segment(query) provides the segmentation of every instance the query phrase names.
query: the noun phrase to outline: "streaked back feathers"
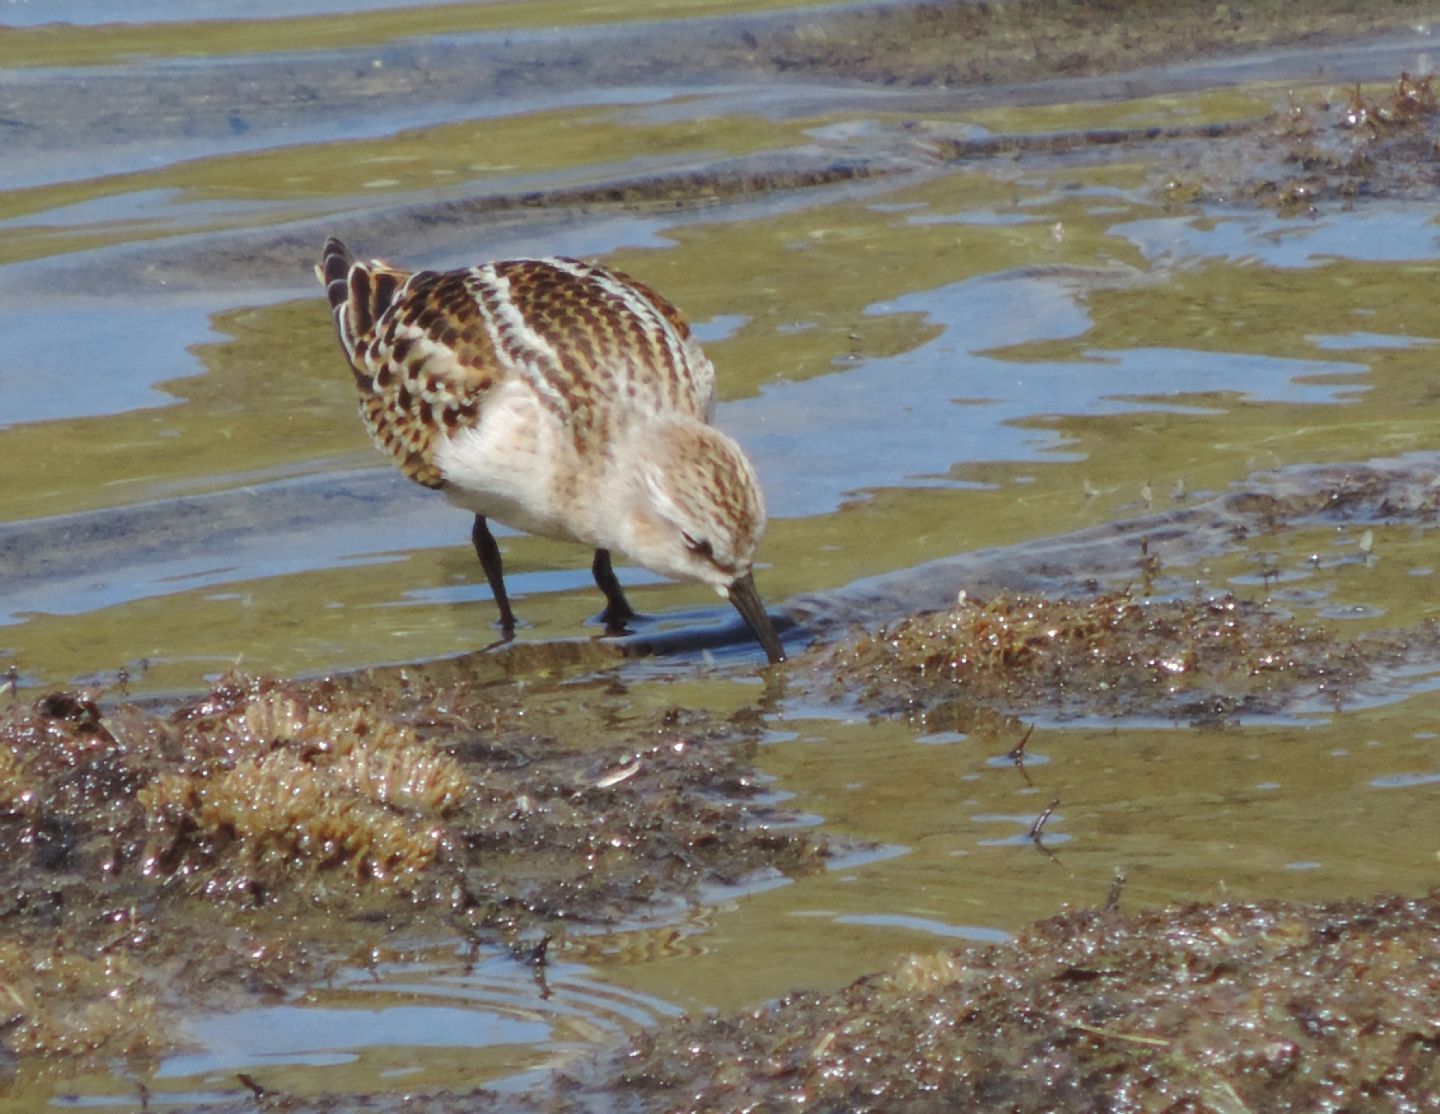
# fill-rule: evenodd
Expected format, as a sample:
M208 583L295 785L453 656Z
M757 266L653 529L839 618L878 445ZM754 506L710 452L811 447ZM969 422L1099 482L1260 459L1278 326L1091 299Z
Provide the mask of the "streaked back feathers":
M374 441L413 479L428 486L444 486L433 459L434 437L479 423L487 395L515 376L528 381L538 399L582 441L606 425L600 418L627 409L682 414L706 421L713 407L714 370L677 310L645 285L605 267L564 258L507 260L454 271L408 273L377 260L357 261L338 239L327 241L317 275L325 285L337 334L355 373L363 417Z

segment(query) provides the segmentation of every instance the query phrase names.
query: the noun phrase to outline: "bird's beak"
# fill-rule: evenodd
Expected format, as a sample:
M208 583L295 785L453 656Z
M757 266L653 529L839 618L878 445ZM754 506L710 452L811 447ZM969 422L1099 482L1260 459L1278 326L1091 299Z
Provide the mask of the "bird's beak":
M756 590L751 572L737 578L728 588L728 598L743 618L756 637L772 664L785 660L785 655L773 625Z

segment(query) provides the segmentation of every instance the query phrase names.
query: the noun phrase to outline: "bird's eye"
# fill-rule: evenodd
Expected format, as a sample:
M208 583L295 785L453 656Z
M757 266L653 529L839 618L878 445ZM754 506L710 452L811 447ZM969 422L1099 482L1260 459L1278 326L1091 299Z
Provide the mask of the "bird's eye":
M682 531L683 540L691 553L702 558L709 559L713 557L713 550L711 542L707 539L698 539L689 533Z

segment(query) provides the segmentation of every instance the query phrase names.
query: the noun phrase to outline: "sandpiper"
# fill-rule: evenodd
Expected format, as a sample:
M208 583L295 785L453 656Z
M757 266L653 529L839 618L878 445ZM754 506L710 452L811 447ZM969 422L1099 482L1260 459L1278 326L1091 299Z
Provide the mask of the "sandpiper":
M751 568L767 517L754 471L737 443L709 424L714 402L714 369L677 309L645 285L615 270L567 258L514 259L446 272L407 272L377 260L356 261L341 241L331 238L315 271L326 289L340 342L355 375L362 415L374 441L412 481L443 491L453 503L475 514L471 539L496 601L505 638L513 637L515 619L505 588L500 550L486 523L489 518L537 535L573 541L594 548L592 572L608 603L601 617L609 633L621 633L635 616L611 567L612 550L664 576L707 583L736 607L773 663L785 655L754 585Z

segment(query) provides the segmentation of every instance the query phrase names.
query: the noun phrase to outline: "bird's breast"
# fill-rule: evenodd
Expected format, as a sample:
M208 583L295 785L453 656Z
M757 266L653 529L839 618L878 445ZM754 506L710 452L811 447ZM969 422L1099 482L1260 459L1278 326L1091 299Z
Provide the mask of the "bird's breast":
M577 445L570 426L520 381L501 388L486 404L477 424L438 437L431 456L443 479L445 494L456 505L504 524L537 535L592 544L593 522L586 461Z

